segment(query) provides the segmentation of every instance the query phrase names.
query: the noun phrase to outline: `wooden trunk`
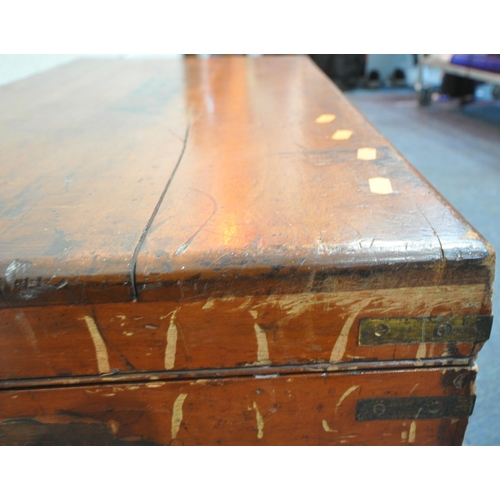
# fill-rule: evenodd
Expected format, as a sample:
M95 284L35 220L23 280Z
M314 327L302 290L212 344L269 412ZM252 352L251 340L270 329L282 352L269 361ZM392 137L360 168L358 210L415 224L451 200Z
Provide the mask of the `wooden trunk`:
M378 444L461 444L474 401L475 357L490 334L494 249L392 148L307 57L219 58L212 59L79 61L0 89L0 444L195 444L199 445Z

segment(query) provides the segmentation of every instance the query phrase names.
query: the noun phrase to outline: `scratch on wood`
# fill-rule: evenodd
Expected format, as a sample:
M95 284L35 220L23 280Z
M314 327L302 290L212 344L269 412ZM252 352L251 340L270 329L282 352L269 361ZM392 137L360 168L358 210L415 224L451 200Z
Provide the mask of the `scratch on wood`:
M354 391L359 387L359 385L355 385L346 390L341 397L336 405L336 408L340 407L343 401Z
M212 213L206 220L192 235L182 246L178 248L174 255L177 256L184 252L189 246L196 237L206 226L218 211L218 206L217 202L214 197L209 194L197 189L193 188L192 189L201 193L209 197L212 201L214 205L214 209L213 209Z
M416 435L417 425L415 421L412 421L411 425L410 425L408 442L410 443L414 443L416 438Z
M257 437L258 439L262 439L264 435L264 422L261 413L260 413L257 405L256 402L253 402L253 407L256 412L256 419L258 432L257 433Z
M325 432L329 432L331 433L335 432L335 433L339 431L330 428L326 420L322 420L322 426Z
M15 315L16 320L23 330L26 336L33 347L38 351L38 347L36 335L30 324L25 316L24 312L22 310L18 310Z
M410 287L364 291L308 293L289 295L271 295L253 306L254 309L272 306L278 307L285 313L281 321L285 323L319 306L323 306L325 310L338 307L354 307L361 301L371 298L375 305L370 307L370 314L385 314L403 307L408 308L408 315L419 316L425 316L427 310L439 306L451 308L455 307L466 308L472 313L479 313L483 299L485 289L484 285L452 285L450 286Z
M84 316L85 320L93 342L95 347L98 369L100 373L106 373L110 372L110 367L107 349L104 341L100 333L94 320L91 316Z
M176 352L178 331L175 322L176 314L179 309L176 309L172 314L169 327L167 331L167 343L166 345L164 363L165 369L169 370L174 369Z
M172 439L176 439L183 417L183 413L182 408L185 398L186 400L187 394L182 392L176 399L173 406L172 418L171 427L171 435Z
M342 360L346 350L349 333L352 326L356 318L363 309L368 306L372 299L366 299L368 300L361 301L353 311L347 319L343 326L339 336L333 348L330 358L330 363L334 364Z

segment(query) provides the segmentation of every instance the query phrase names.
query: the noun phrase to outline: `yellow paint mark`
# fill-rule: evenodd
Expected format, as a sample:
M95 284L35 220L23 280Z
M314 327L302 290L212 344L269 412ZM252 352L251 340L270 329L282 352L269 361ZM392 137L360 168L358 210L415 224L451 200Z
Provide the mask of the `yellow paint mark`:
M102 394L102 396L109 397L115 396L117 394L113 393L105 393L107 394Z
M253 310L250 310L249 312L254 319L256 319L258 315L257 311Z
M209 298L205 304L202 308L203 310L212 309L215 307L215 299L213 298Z
M133 386L127 385L126 388L128 390L136 390L140 389L140 386Z
M404 441L406 441L408 437L408 432L406 431L402 431L401 434L401 439Z
M173 313L171 317L170 324L167 333L167 346L166 344L164 363L165 369L169 370L174 368L176 352L177 340L178 332L177 327L175 323L175 319L178 309L176 309Z
M409 437L408 442L410 443L414 443L416 438L416 433L417 425L415 421L412 421L409 431Z
M260 412L255 402L253 402L253 408L256 412L257 430L258 428L257 437L258 439L262 439L264 435L264 422Z
M99 373L106 373L110 371L110 367L109 362L108 355L105 343L100 333L94 320L91 316L86 316L84 317L93 342L95 347L97 362Z
M19 398L17 397L19 396L15 395L10 398L14 399Z
M260 364L268 364L270 363L268 347L266 334L259 325L255 322L254 329L256 334L257 342L257 362Z
M357 158L363 160L375 160L377 156L377 152L375 148L372 148L367 147L363 148L359 148L357 152Z
M124 322L120 324L121 327L125 326L125 323Z
M350 394L359 387L359 385L355 385L346 390L339 400L337 404L336 405L337 408L340 407L342 403L345 399Z
M172 439L176 439L179 430L181 425L183 416L182 408L185 398L186 400L187 394L182 392L177 398L174 403L173 407L171 427L171 435Z
M285 382L293 382L293 378L289 378L285 380L287 381Z
M349 332L356 318L363 309L371 302L371 298L366 300L362 301L355 307L353 311L344 324L337 340L333 348L330 358L330 363L334 364L342 360L346 350Z
M146 384L146 386L150 388L156 388L161 387L166 384L164 383L166 382L151 382Z
M159 380L159 377L157 376L150 376L149 379L152 380Z
M127 317L124 315L117 315L116 317L120 319L125 320Z
M393 189L392 187L391 180L387 178L381 177L376 177L374 178L369 178L369 183L370 191L375 194L379 194L384 195L393 193Z
M332 139L335 140L348 140L351 136L353 133L353 131L351 130L338 130L332 135Z
M323 114L319 116L315 119L315 121L316 123L323 124L331 123L336 117L336 115L330 114Z
M134 335L134 332L124 332L122 333L126 336L130 336Z
M336 430L334 430L330 428L326 420L322 420L322 426L325 432L339 432Z

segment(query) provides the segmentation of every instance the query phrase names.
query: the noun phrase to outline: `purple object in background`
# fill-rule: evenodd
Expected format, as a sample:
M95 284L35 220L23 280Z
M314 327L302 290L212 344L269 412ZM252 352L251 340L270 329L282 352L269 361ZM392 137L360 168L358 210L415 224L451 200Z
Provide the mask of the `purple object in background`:
M500 73L500 55L472 54L457 54L452 56L451 61L452 64L474 68L495 73Z

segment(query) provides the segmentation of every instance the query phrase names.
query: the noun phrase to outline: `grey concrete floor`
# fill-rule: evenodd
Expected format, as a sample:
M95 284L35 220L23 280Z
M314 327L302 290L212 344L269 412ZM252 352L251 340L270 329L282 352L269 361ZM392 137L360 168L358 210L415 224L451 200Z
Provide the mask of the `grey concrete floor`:
M404 157L428 179L431 183L493 246L498 253L500 249L500 103L489 100L479 100L466 108L460 108L456 102L435 103L426 109L416 106L415 93L412 89L386 89L375 90L354 90L345 94L365 116L399 151ZM464 445L500 445L500 322L494 320L491 337L478 356L477 400L464 441ZM493 299L493 313L500 313L500 297L497 293ZM488 96L488 88L479 89L478 95Z

